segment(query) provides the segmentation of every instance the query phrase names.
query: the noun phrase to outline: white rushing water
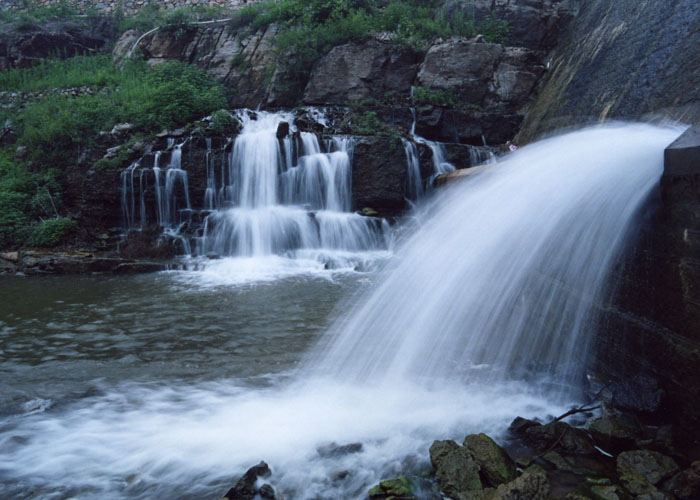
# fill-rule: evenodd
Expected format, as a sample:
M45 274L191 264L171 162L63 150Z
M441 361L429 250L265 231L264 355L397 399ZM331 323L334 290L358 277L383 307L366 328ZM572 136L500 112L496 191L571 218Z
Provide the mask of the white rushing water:
M220 498L244 470L264 458L274 471L271 481L287 499L362 498L378 479L426 468L428 446L433 439L462 438L469 432L486 432L499 439L514 416L534 417L561 413L575 397L588 346L595 331L594 303L604 297L608 274L633 235L635 216L662 175L663 149L679 135L678 130L639 125L597 127L555 138L523 148L491 168L450 189L426 209L424 224L398 253L395 265L368 295L353 299L324 342L312 352L302 369L287 383L273 377L269 389L245 387L241 381L223 380L205 385L166 387L126 383L75 403L44 412L12 417L0 435L0 478L10 478L43 498ZM248 202L224 216L230 222L272 202L274 193L240 191ZM362 443L362 452L336 456L318 450L329 443ZM524 378L531 372L562 383L556 386Z

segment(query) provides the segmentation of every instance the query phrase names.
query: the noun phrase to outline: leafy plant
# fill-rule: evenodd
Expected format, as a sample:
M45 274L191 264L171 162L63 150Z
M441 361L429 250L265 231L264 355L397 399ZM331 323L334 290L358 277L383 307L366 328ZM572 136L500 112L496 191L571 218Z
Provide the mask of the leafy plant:
M449 90L435 89L435 90L425 87L414 87L412 95L413 104L417 106L425 105L429 105L452 108L456 106L456 101L453 95Z
M45 247L54 247L61 243L77 229L77 222L67 218L58 217L44 220L35 227L29 241L33 245Z

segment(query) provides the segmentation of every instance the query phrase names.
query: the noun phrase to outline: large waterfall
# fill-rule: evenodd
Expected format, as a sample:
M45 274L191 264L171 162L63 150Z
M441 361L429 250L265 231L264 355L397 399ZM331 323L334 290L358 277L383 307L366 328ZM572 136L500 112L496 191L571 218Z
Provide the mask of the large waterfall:
M510 156L499 165L440 195L427 209L431 214L398 255L396 266L373 293L361 298L328 337L326 349L313 355L312 372L362 382L414 380L438 385L446 380L485 381L519 379L534 373L545 374L560 384L577 384L584 372L588 345L595 336L596 310L604 304L610 271L625 247L633 241L635 216L662 174L662 151L679 132L631 125L599 127L544 141Z
M199 291L170 282L171 273L159 274L146 300L127 299L123 308L130 319L136 308L143 312L114 335L118 344L108 344L111 336L102 334L105 316L116 311L91 305L53 318L46 328L59 328L74 317L80 327L55 342L73 342L95 333L98 350L111 360L124 344L130 353L110 366L118 378L82 357L73 373L95 370L101 378L71 400L71 393L47 411L34 402L25 413L5 419L0 437L0 493L26 492L52 498L219 498L247 468L264 458L273 470L272 482L285 499L366 498L368 488L384 478L425 471L429 444L436 439L462 439L466 433L485 432L500 440L512 418L561 414L577 399L590 345L596 335L596 308L604 306L613 268L634 238L636 219L657 183L663 168L663 151L680 130L640 125L618 125L582 130L526 147L442 192L419 211L421 227L405 241L383 275L344 275L361 294L350 299L320 343L302 360L298 353L308 347L309 316L304 316L302 295L309 291L308 280L288 280L244 290L222 288ZM345 182L352 142L339 138L322 145L304 134L297 154L292 143L277 141L265 114L246 124L226 162L225 174L207 183L210 213L200 250L251 260L274 251L279 259L300 260L302 252L347 252L375 247L380 232L348 212ZM191 343L195 352L188 360L195 379L166 378L180 361L166 358L170 350ZM144 355L158 375L122 380L118 366ZM319 279L325 288L309 308L314 314L338 282ZM123 197L132 221L139 219L139 194ZM332 444L362 443L353 453L335 453ZM137 167L124 175L124 183L138 187L141 182ZM258 314L238 316L236 307L252 303ZM184 216L188 205L202 201L177 197ZM284 311L284 326L273 321L275 307ZM141 320L149 319L153 332L145 336ZM172 192L185 181L173 173ZM219 352L224 361L206 371ZM127 284L144 288L147 277ZM83 326L89 314L98 314L99 319ZM39 334L24 351L34 351ZM119 280L117 294L128 288Z

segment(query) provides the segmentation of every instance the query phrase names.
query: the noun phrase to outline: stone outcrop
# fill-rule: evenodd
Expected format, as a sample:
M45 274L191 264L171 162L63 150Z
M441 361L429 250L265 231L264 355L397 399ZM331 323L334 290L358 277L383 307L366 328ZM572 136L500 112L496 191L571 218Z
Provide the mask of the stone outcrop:
M525 104L530 96L535 85L545 70L539 53L520 47L505 47L498 44L482 43L461 39L454 39L433 46L428 51L418 73L416 83L421 86L449 92L464 106L470 106L488 110L492 109L517 110Z
M10 25L3 25L3 31L0 35L0 70L15 67L26 68L37 64L46 57L69 57L81 54L89 54L95 52L114 40L116 36L116 24L109 18L101 18L87 17L70 21L50 22L40 25L30 25L18 27Z
M353 209L358 210L368 207L384 215L398 215L405 209L405 187L407 180L407 174L405 153L400 141L392 141L390 137L377 136L359 137L354 147L352 175Z
M104 254L84 252L21 251L0 253L0 274L15 274L27 276L38 275L98 274L137 274L162 271L168 269L167 265L160 262L154 262L142 261L111 256Z
M232 108L241 107L255 108L261 105L296 105L296 99L285 100L286 96L275 83L275 74L270 81L270 71L275 69L276 63L274 56L272 42L275 32L273 27L254 32L244 28L235 27L228 22L222 22L184 28L176 35L170 30L162 29L144 37L136 44L140 37L138 32L131 31L125 32L115 46L114 55L118 59L127 56L132 50L142 56L151 64L157 64L169 60L178 60L194 64L206 71L218 81L233 90L230 104Z
M304 94L304 103L317 105L344 104L361 101L367 98L381 100L389 93L408 96L418 71L420 60L414 52L396 47L389 43L372 40L359 45L351 44L335 47L315 65Z
M251 467L223 497L229 500L252 500L258 495L267 500L274 500L275 497L274 490L271 485L265 484L258 486L259 479L268 479L272 474L268 465L262 460L258 465Z

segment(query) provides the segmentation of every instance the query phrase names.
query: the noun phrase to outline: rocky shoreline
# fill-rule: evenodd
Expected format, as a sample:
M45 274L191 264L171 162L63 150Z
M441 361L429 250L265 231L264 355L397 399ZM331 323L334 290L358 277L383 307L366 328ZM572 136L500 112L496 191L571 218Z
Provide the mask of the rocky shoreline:
M484 433L467 435L461 445L451 440L435 440L428 451L430 468L423 470L407 470L403 476L385 479L368 491L366 498L373 500L408 500L449 498L453 500L541 500L554 499L577 500L688 500L700 498L700 448L685 449L688 445L672 426L645 423L640 415L626 413L604 404L596 407L575 409L547 423L516 417L510 425L503 448ZM286 496L284 491L276 487L274 474L266 462L262 461L247 471L220 500L252 500L258 496L266 500L282 500ZM317 449L319 456L340 456L364 452L362 443L335 444ZM352 473L347 471L335 478L341 481ZM573 414L572 424L562 421Z
M87 274L91 275L108 274L137 274L163 271L172 267L171 263L131 259L115 256L110 253L102 253L71 251L60 252L33 250L21 250L23 251L6 252L0 253L0 275L31 276L62 275Z

